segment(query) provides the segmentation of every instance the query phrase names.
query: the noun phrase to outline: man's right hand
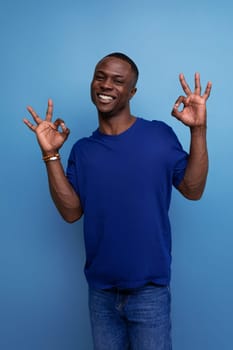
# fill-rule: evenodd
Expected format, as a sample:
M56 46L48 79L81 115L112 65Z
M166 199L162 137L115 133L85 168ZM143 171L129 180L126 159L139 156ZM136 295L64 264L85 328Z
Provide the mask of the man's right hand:
M23 119L24 123L28 126L29 129L36 133L37 139L42 151L43 155L55 154L61 147L68 137L70 131L65 125L64 121L58 118L54 123L52 122L53 110L53 103L50 98L48 101L48 106L45 120L42 120L33 109L32 107L28 106L27 109L37 125L33 125L27 118ZM58 131L59 127L61 127L62 132Z

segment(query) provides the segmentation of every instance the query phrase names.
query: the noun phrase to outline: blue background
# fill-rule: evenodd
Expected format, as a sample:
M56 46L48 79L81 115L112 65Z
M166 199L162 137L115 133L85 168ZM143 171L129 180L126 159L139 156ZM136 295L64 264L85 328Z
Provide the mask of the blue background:
M220 2L204 1L124 1L20 0L0 0L0 38L1 154L1 188L0 281L0 348L4 350L59 350L92 349L87 303L87 285L82 271L85 257L82 230L82 221L70 225L62 221L49 196L46 175L40 152L34 136L22 122L22 117L29 117L25 107L30 103L40 115L44 116L48 97L52 98L55 106L55 117L62 117L72 132L61 152L64 167L71 147L78 138L88 135L97 127L96 111L90 101L89 86L95 64L102 56L113 51L123 51L135 60L140 70L138 91L132 102L132 111L135 115L150 119L160 119L172 126L186 149L189 145L189 129L169 115L173 104L182 91L177 76L182 71L193 88L193 73L198 70L201 74L203 89L209 79L213 82L212 94L208 102L208 142L210 157L210 168L206 191L201 201L191 203L174 190L170 213L173 229L173 255L172 282L173 304L172 313L174 350L232 350L233 312L232 298L233 292L232 272L233 260L232 246L233 242L232 227L233 168L232 164L233 146L232 136L233 122L232 113L233 5L225 0Z

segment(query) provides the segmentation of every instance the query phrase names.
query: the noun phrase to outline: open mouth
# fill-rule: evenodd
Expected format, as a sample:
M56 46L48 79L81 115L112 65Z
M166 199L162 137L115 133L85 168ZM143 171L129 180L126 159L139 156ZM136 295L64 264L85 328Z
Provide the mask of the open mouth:
M115 98L112 96L101 93L97 93L97 95L99 99L100 100L106 102L110 102L114 100Z

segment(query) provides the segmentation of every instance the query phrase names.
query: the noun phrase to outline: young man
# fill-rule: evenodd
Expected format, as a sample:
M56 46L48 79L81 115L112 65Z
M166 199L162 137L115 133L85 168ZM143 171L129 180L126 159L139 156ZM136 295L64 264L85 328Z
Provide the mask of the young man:
M190 150L189 155L184 151L172 129L163 122L143 120L130 114L130 101L136 92L138 70L134 62L127 56L121 53L113 53L100 60L96 67L91 85L91 98L97 109L99 122L99 128L89 137L79 140L73 147L70 155L66 175L60 161L59 150L69 135L69 130L61 119L52 122L53 104L49 99L45 121L41 119L31 107L27 107L36 124L24 119L25 124L36 134L47 169L51 195L58 210L66 221L73 222L77 220L84 214L84 231L86 250L85 274L89 285L89 304L94 344L96 350L120 350L129 349L148 350L152 349L163 350L171 350L170 321L170 290L171 236L168 212L173 184L186 198L196 200L200 198L204 190L208 168L208 159L206 141L206 102L210 94L211 86L210 82L201 96L200 75L195 73L195 89L193 93L186 82L184 76L180 73L180 82L186 96L180 96L175 104L171 114L190 128L191 136ZM178 109L183 103L183 111Z

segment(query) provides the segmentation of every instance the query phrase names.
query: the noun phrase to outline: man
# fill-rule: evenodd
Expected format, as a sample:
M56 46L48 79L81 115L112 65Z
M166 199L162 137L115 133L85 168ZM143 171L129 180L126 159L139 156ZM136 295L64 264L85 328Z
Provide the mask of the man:
M36 134L47 169L51 195L58 210L66 221L73 222L77 220L84 214L84 231L86 250L85 274L89 285L89 305L94 344L94 348L100 350L146 349L171 350L170 321L170 290L171 236L168 212L173 184L186 198L196 200L200 198L204 190L208 168L208 159L206 141L206 102L210 94L211 86L209 81L203 95L201 95L200 76L195 73L195 90L191 91L182 73L180 76L180 83L186 95L178 97L171 114L190 128L191 138L189 155L184 151L172 129L163 122L143 120L130 114L130 101L136 92L136 84L138 77L138 70L134 62L127 56L121 53L113 53L100 60L96 67L91 85L91 97L98 111L99 127L90 137L79 140L73 147L70 155L66 175L62 167L58 151L69 135L69 131L62 120L58 119L52 123L53 103L49 100L45 121L41 119L31 107L27 107L36 124L24 119L25 124ZM183 103L183 110L178 110Z

